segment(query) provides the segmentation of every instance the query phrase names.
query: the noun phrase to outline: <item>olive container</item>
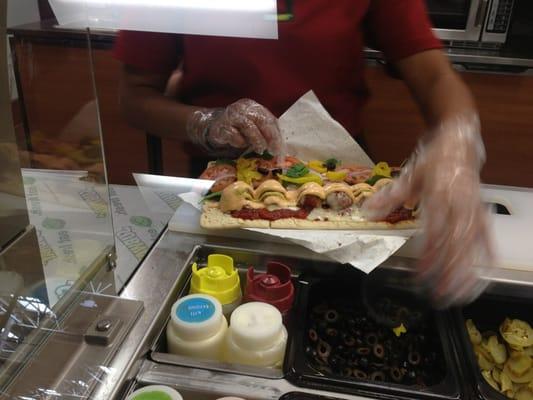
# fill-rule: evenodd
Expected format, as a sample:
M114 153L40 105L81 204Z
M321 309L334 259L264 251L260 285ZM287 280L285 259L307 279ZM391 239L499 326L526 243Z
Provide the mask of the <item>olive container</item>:
M345 269L334 276L324 276L319 273L303 273L298 282L298 293L293 311L292 330L285 362L286 378L296 386L373 398L394 399L464 399L464 391L460 378L463 374L459 367L458 358L447 323L450 319L446 312L436 311L428 307L428 300L411 291L410 274L400 270L377 270L368 276L356 270ZM388 310L404 309L402 318L398 319L389 311L383 312L386 303ZM330 338L327 347L332 352L325 354L319 346ZM322 318L328 321L317 319L316 314L324 312L324 307L331 308ZM338 317L338 329L330 329ZM402 323L408 332L402 334Z
M454 310L453 314L455 325L455 340L457 340L457 347L462 350L462 361L467 367L467 381L471 382L471 397L475 399L487 399L504 400L508 399L505 395L491 387L482 376L465 325L467 320L471 319L482 334L488 331L499 332L499 326L506 318L523 320L531 324L533 316L533 295L530 288L525 288L521 291L519 286L507 286L500 284L489 289L489 293L483 295L473 303L461 309Z

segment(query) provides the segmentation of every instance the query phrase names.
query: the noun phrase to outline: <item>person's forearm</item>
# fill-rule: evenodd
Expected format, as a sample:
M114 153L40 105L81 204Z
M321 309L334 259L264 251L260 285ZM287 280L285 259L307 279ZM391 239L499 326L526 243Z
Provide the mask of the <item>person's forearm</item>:
M406 83L418 104L428 126L432 128L446 121L458 116L477 114L475 103L471 92L451 66L445 55L439 50L431 50L411 57L398 63L400 69Z
M448 72L445 72L437 77L427 91L419 95L420 107L429 126L433 127L456 117L473 115L477 114L476 106L472 94L461 79L457 75L452 69Z
M121 98L121 109L129 123L137 128L155 135L166 138L170 138L184 142L188 140L186 129L187 121L191 114L199 108L180 103L175 100L166 97L155 89L150 87L130 87L124 86Z
M458 160L478 170L484 161L485 153L480 134L480 123L473 96L458 74L454 71L445 55L440 50L431 50L410 57L398 63L405 81L419 105L423 115L429 127L421 142L437 141L437 145L444 151L451 151Z

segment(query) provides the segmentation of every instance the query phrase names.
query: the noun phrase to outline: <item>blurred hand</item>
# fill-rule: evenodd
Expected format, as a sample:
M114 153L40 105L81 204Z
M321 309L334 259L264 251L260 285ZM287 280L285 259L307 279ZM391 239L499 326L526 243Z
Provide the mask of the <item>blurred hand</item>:
M412 157L396 181L373 196L364 205L364 211L370 219L380 219L404 204L419 204L424 233L423 248L417 272L417 277L421 284L428 288L432 294L435 305L442 308L474 300L486 286L479 278L480 269L473 266L489 268L493 261L493 250L488 228L488 211L481 201L479 171L485 159L485 153L479 130L479 121L477 116L459 118L445 123L425 140L420 143L417 151Z
M237 155L248 149L261 154L266 150L273 154L279 154L281 147L281 137L276 117L263 106L250 99L241 99L225 108L205 109L194 112L187 122L187 132L190 139L195 143L203 147L211 153L215 152L225 154Z

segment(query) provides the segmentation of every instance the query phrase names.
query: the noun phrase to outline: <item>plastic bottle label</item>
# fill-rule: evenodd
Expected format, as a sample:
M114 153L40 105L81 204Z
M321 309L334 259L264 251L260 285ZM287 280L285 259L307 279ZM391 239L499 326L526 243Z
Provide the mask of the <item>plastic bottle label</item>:
M202 298L194 298L185 301L179 305L176 311L177 316L179 320L190 323L200 323L208 320L214 315L215 311L215 306L210 300Z

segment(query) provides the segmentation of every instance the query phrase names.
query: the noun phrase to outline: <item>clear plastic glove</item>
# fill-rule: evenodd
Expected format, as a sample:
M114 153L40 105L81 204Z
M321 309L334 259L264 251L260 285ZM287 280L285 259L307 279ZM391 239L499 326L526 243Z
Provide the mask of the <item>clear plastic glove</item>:
M488 228L488 209L481 202L479 171L485 160L485 151L479 131L480 127L478 116L459 117L442 124L428 139L420 143L418 149L402 171L401 175L393 184L386 187L366 202L363 210L370 219L380 219L404 204L419 204L423 230L423 242L422 253L417 272L418 281L431 293L435 305L442 308L472 301L485 289L486 283L478 278L481 272L487 273L494 260L492 242Z
M187 122L187 132L190 139L196 144L201 146L210 153L216 153L220 155L235 156L246 150L250 150L260 154L267 150L272 154L276 155L280 153L282 146L281 136L276 117L267 109L253 100L247 99L241 99L225 108L205 109L194 112Z

